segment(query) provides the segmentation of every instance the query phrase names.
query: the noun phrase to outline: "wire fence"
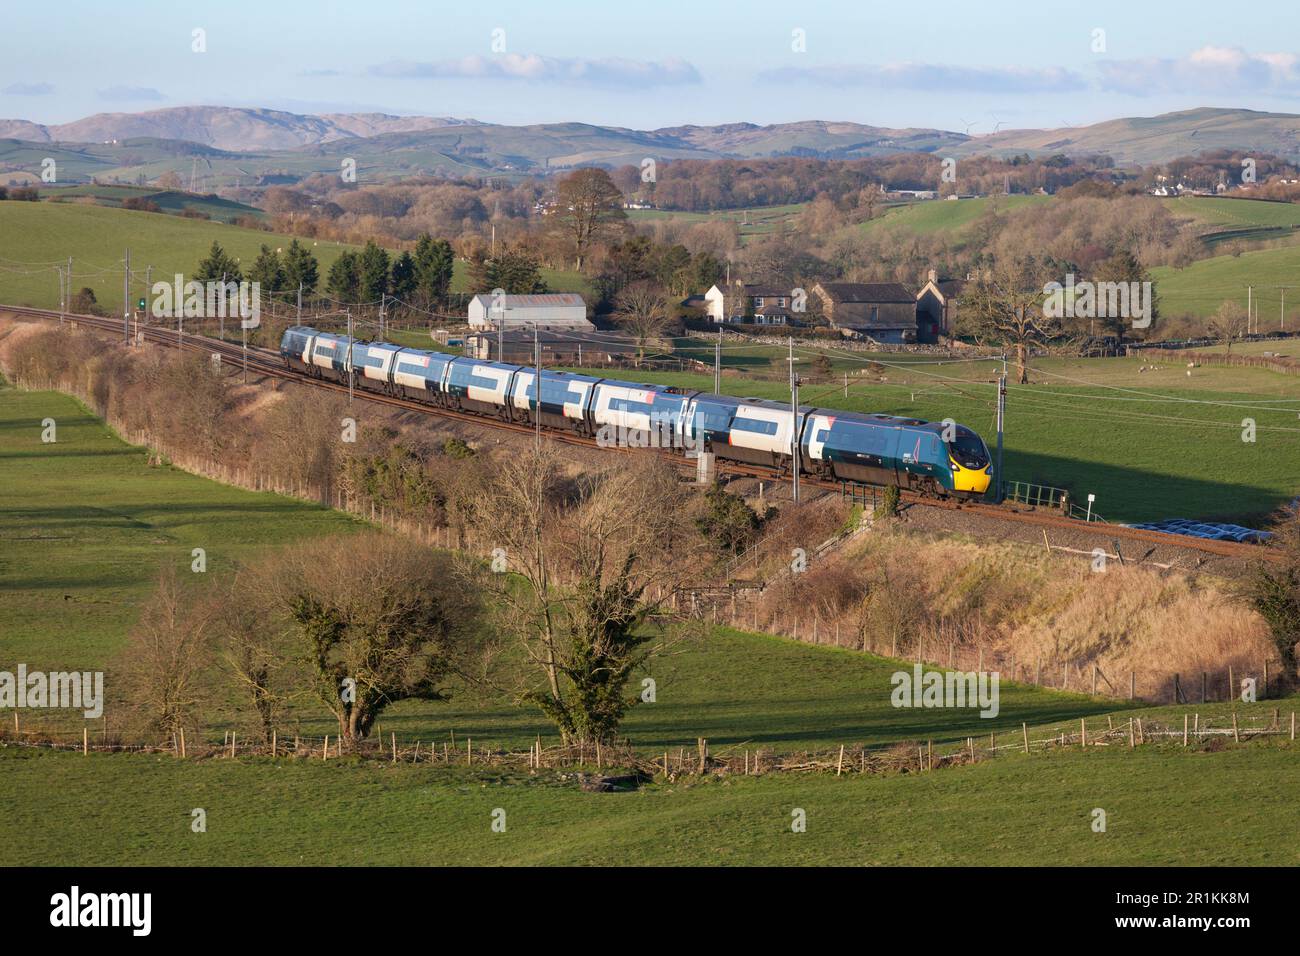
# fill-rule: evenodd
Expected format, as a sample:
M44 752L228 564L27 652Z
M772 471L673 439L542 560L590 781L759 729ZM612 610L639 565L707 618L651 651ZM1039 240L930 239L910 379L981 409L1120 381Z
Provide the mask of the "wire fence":
M672 780L692 776L764 775L774 773L833 773L837 776L931 771L1016 754L1046 754L1114 747L1129 752L1159 744L1185 748L1216 748L1272 738L1291 746L1296 742L1297 714L1273 708L1269 715L1183 713L1181 721L1137 716L1117 719L1112 715L1031 728L1026 722L979 736L838 745L829 748L782 751L749 740L714 748L706 737L697 737L694 746L681 745L660 749L633 746L629 740L544 743L540 735L527 747L504 747L450 734L446 739L404 738L378 730L368 737L281 735L274 731L260 738L242 739L236 731L226 731L221 744L209 740L187 741L183 730L162 743L134 744L107 737L92 743L88 726L77 739L44 731L0 730L0 747L22 747L74 753L167 755L179 760L214 761L247 759L348 760L369 764L413 765L431 768L501 768L533 773L545 770L631 770L636 778Z

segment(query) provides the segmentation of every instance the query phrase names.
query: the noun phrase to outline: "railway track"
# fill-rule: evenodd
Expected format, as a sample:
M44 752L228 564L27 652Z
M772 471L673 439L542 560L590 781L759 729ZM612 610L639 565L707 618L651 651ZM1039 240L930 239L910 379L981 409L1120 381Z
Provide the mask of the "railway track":
M1273 561L1281 557L1267 547L1254 544L1192 538L1188 536L1070 518L1054 513L987 503L933 498L903 490L899 498L908 504L975 514L999 520L1088 535L1101 539L1118 539L1230 558ZM224 361L258 374L307 384L345 394L350 390L346 384L323 378L313 378L285 367L279 353L202 336L182 334L156 326L142 326L132 330L149 343L221 355ZM395 396L354 388L353 395L366 401L438 417L527 435L535 434L535 426L434 406ZM58 311L0 305L0 312L52 320L122 335L123 323L117 319L79 315L61 315ZM547 438L568 444L614 451L658 454L678 467L695 469L693 465L670 451L603 447L592 437L547 430ZM766 481L789 482L789 476L761 466L724 462L716 467L720 473ZM843 490L840 482L801 475L800 485L838 492Z

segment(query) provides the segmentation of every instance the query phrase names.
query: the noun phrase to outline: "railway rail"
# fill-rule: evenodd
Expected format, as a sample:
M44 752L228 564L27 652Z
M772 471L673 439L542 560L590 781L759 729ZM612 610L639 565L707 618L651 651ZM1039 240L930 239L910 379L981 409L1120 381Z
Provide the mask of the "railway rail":
M1007 521L1105 538L1125 540L1231 558L1279 561L1280 556L1265 546L1248 543L1200 539L1170 533L1081 520L1053 513L981 502L931 498L909 491L900 491L900 500L914 505L959 511ZM285 367L279 353L198 335L180 333L163 327L144 325L130 330L146 342L221 355L224 360L258 374L299 382L337 392L348 393L348 385L326 379L313 378ZM366 401L481 426L530 435L536 433L533 425L496 419L427 404L354 387L353 394ZM75 327L80 326L122 335L124 323L114 318L67 314L52 310L0 305L0 312L43 319L62 320ZM653 452L684 468L691 465L676 454L652 449L607 448L599 445L595 438L550 430L546 431L547 438L568 444L626 452ZM790 481L788 476L760 466L720 461L716 469L721 473L767 481ZM800 485L841 492L841 482L801 475Z

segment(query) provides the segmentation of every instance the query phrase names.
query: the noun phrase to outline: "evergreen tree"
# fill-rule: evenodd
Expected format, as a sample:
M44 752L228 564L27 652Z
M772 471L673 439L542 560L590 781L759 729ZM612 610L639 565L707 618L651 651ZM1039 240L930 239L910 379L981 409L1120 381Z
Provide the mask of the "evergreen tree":
M393 263L391 271L391 280L390 285L391 295L401 300L405 303L410 303L416 290L416 262L409 252L403 251Z
M417 293L427 306L442 301L448 295L454 268L454 253L449 243L442 239L434 240L428 233L419 236L415 249L414 260Z
M510 294L538 294L547 292L546 283L542 280L538 262L524 251L507 247L502 249L494 259L487 259L480 253L471 259L469 273L470 291L476 294L487 293L499 288Z
M326 288L327 293L340 302L351 304L358 302L361 287L360 256L352 251L346 251L338 257L329 270Z
M284 265L278 252L265 245L260 246L260 251L250 270L249 280L259 283L261 291L268 294L283 291L286 282Z
M285 289L296 292L301 282L302 291L305 296L314 293L319 280L319 264L312 252L300 243L297 239L293 239L285 253L284 258Z
M389 291L389 277L390 259L388 253L372 240L367 242L360 256L359 265L360 301L365 302L377 301Z
M224 277L227 282L239 282L243 280L242 273L236 260L228 255L217 241L213 241L208 256L199 262L192 278L198 282L219 281Z

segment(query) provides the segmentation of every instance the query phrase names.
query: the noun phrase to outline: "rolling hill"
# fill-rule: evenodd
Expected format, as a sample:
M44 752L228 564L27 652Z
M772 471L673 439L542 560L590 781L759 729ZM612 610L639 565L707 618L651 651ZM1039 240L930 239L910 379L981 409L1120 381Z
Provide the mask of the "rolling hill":
M1233 109L1197 109L1157 116L1116 119L1087 126L1047 130L1010 130L980 137L930 128L892 129L850 122L806 121L765 125L735 123L712 126L681 126L647 130L573 122L512 126L443 117L400 116L378 113L307 115L272 110L195 106L128 114L99 114L67 124L47 126L24 119L0 120L0 182L29 180L47 156L58 162L60 182L149 180L171 169L208 192L223 185L287 183L317 172L337 173L344 158L356 161L359 177L371 181L422 175L521 177L584 165L638 165L646 156L662 160L801 156L832 159L854 159L909 151L958 156L1029 154L1110 154L1120 163L1151 163L1220 148L1248 149L1300 160L1300 115Z
M48 126L24 120L0 120L0 137L37 142L107 143L138 138L182 140L230 151L279 150L343 139L374 136L386 133L428 129L475 122L448 118L400 116L377 113L306 115L274 110L203 106L190 106L131 113L102 113L64 124Z
M1119 163L1150 164L1216 149L1241 149L1300 159L1300 114L1262 112L1243 109L1201 108L1154 116L1116 119L1085 126L1040 130L1010 130L970 139L957 148L958 155L1008 155L1022 153L1109 154Z

